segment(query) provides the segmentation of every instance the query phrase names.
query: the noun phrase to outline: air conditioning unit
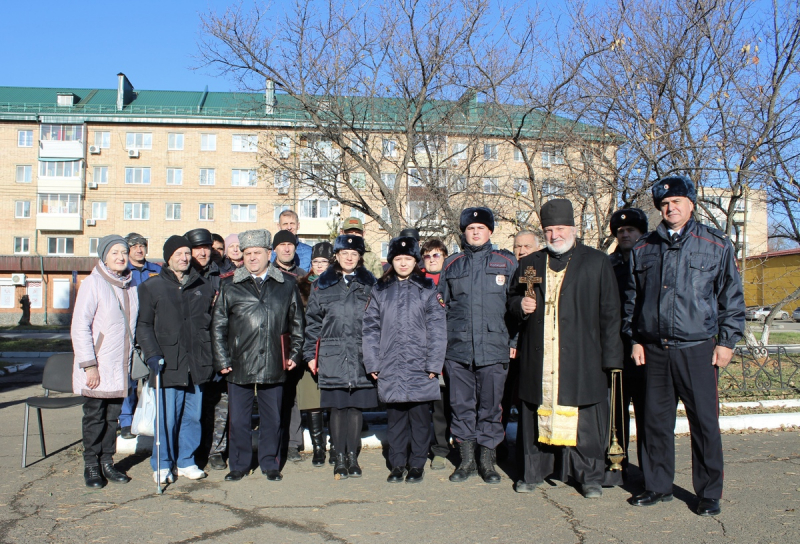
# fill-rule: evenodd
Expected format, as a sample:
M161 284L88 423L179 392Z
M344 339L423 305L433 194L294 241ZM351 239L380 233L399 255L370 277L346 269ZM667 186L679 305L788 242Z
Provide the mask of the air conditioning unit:
M96 189L98 188L98 184L95 182L87 182L87 188L92 189Z
M94 219L87 219L86 221L86 225L89 226L96 226L96 220Z
M128 153L129 158L139 158L139 150L137 149L130 149L129 148Z
M25 285L26 281L26 275L23 273L16 273L11 275L11 280L14 285Z
M89 153L92 154L100 154L100 147L95 145L91 145L93 146L89 146Z
M280 187L277 189L277 193L281 195L288 195L289 191L289 187Z

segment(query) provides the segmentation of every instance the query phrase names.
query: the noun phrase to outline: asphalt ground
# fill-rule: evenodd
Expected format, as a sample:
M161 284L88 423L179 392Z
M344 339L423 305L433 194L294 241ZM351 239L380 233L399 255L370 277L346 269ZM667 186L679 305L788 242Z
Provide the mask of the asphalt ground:
M0 379L0 465L5 476L0 480L0 542L215 542L243 544L250 542L335 542L466 543L479 542L630 543L717 542L800 543L800 433L793 431L748 432L725 435L726 485L720 517L703 519L692 512L697 502L692 492L689 436L677 437L676 500L648 508L634 508L626 500L641 488L638 480L623 488L607 488L600 500L585 500L573 486L548 482L530 494L515 494L509 466L504 466L502 483L491 487L475 477L460 485L447 481L452 466L442 471L427 471L421 484L387 484L388 469L381 450L363 450L360 459L365 476L336 482L329 467L313 468L309 460L284 467L282 483L269 482L258 471L239 482L223 482L225 471L210 471L208 479L197 481L179 479L158 496L147 457L118 455L115 461L133 477L131 483L92 490L83 487L83 465L80 450L80 407L43 413L49 456L41 460L35 421L31 425L27 469L20 469L24 397L40 393L40 374L33 369Z

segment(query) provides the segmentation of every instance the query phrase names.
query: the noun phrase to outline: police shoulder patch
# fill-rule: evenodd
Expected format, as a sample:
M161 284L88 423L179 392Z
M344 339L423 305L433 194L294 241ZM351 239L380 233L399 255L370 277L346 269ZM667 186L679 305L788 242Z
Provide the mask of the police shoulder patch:
M440 305L444 308L446 305L441 293L437 293L436 296L437 299Z

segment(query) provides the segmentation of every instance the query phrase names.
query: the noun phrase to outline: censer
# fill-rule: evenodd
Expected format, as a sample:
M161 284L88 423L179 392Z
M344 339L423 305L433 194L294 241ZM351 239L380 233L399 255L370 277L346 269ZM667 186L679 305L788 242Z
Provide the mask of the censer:
M625 456L625 451L618 441L616 429L616 421L617 399L619 397L620 409L624 408L621 405L623 397L622 386L622 374L621 370L611 370L611 377L610 420L610 433L609 446L607 454L608 458L611 463L609 470L614 471L621 471L622 467L621 463ZM619 383L619 393L617 393L617 383ZM624 442L627 437L623 437Z

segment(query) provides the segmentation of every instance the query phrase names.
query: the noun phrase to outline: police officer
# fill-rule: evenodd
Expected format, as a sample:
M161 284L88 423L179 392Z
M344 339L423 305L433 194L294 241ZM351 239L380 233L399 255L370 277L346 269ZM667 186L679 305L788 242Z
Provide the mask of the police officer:
M671 176L657 182L652 190L655 207L661 211L662 219L656 230L640 240L632 249L622 332L632 339L632 357L637 366L646 365L645 422L646 437L642 459L646 491L631 499L635 506L649 506L672 499L675 460L674 429L678 397L683 401L689 421L691 434L693 486L699 499L697 514L710 517L720 513L720 499L723 487L723 457L718 415L717 377L719 368L724 368L730 362L736 342L742 337L745 311L742 283L734 258L734 249L729 239L720 231L697 223L692 217L696 199L696 190L691 180L683 176Z
M445 365L449 378L450 400L452 411L451 431L459 446L461 463L450 476L451 482L462 482L475 473L477 467L485 483L500 483L500 477L494 467L496 447L502 442L504 435L501 419L501 404L509 359L514 357L516 350L505 321L506 303L510 281L517 268L517 261L511 253L505 250L493 250L490 237L494 229L494 216L490 209L481 207L463 209L460 218L463 251L448 258L441 273L438 286L446 305L448 342ZM481 450L476 468L475 451L476 441Z

